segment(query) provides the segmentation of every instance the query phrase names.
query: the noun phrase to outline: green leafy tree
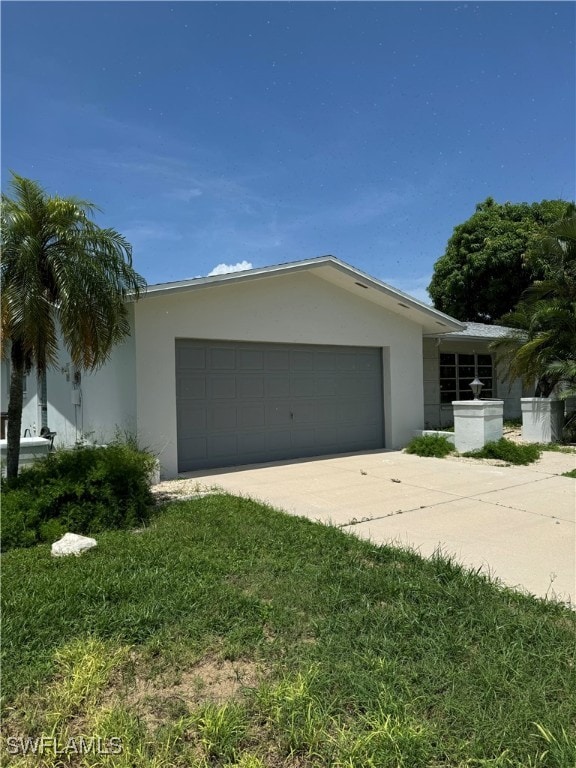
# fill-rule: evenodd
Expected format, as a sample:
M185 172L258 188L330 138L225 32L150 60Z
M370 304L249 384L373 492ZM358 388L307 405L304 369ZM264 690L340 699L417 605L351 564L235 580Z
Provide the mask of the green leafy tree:
M536 382L535 396L548 397L561 382L564 386L564 396L576 394L576 211L572 205L564 218L553 226L549 234L542 237L534 243L527 257L532 264L538 265L543 277L526 290L516 308L503 318L504 322L514 329L508 336L493 345L506 365L509 378L521 377L526 383Z
M40 377L57 362L59 332L75 368L94 371L106 361L113 346L130 332L126 300L129 295L137 299L146 286L145 280L132 268L132 248L125 238L113 229L100 228L92 220L96 207L87 201L48 195L37 182L12 174L10 196L2 193L1 230L2 261L0 268L1 288L1 327L2 355L9 355L11 363L9 391L7 445L7 477L17 477L23 402L23 377L34 367Z
M564 216L570 205L561 199L530 204L496 203L491 197L476 206L476 212L465 222L455 227L444 254L435 264L433 277L428 290L436 308L463 321L493 323L512 310L533 281L543 277L543 264L539 260L526 258L537 240L547 232L549 227Z

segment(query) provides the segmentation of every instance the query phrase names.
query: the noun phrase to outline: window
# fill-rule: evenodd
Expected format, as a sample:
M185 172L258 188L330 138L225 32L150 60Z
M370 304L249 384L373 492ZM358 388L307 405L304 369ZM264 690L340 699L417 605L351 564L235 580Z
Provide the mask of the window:
M462 400L473 399L473 394L470 388L470 383L477 376L484 385L481 394L482 398L493 398L493 363L491 355L484 354L440 353L440 403L450 403L454 400Z

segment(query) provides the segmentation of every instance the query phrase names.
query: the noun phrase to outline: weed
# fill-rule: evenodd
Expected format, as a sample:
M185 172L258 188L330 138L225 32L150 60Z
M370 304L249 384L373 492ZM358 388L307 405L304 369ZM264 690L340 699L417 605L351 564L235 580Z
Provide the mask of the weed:
M540 458L541 453L539 445L533 444L521 444L502 438L500 440L488 443L481 449L462 454L467 457L481 459L497 459L513 465L526 465L532 463Z
M572 454L576 455L576 447L572 446L555 443L538 443L538 447L541 451L545 451L556 452L567 454Z
M314 755L319 751L329 720L325 701L313 691L315 678L319 672L315 666L307 670L297 673L294 677L286 676L274 684L261 686L258 692L259 711L264 715L274 731L283 734L282 745L288 752L296 752Z
M542 756L546 760L545 765L550 768L565 768L576 765L576 737L570 737L565 729L561 727L557 736L549 729L537 722L533 723L537 730L536 737L540 737L546 745L546 749Z
M431 457L442 458L454 451L454 447L445 436L435 435L424 435L412 439L405 449L405 453L413 454L424 457Z
M248 723L246 710L242 705L234 702L228 702L221 705L207 704L194 714L191 718L191 722L197 733L204 752L208 759L217 758L234 759L239 750L240 744L247 731Z

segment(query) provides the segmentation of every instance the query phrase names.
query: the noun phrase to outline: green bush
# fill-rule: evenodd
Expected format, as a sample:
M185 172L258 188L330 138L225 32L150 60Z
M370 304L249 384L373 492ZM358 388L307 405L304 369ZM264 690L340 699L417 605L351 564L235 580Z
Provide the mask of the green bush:
M464 453L463 456L474 458L481 458L498 459L506 462L510 464L521 465L527 465L539 459L541 454L541 450L539 446L535 444L519 444L501 437L500 440L488 443L480 450Z
M446 437L437 435L423 435L425 436L416 437L411 441L405 449L405 453L415 454L424 457L433 457L442 458L454 451L454 447Z
M149 476L155 461L153 456L136 448L133 444L117 442L105 447L83 447L58 451L35 463L32 467L22 470L18 478L2 481L2 551L15 547L30 546L41 541L53 541L67 531L83 534L94 533L107 529L135 527L148 521L153 507L153 499L149 485Z

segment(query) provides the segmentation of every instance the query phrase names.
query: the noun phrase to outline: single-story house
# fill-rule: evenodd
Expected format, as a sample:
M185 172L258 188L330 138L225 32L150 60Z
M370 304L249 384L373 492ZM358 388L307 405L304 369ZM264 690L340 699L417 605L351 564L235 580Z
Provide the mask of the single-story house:
M443 426L451 421L451 400L472 396L468 384L476 374L485 382L484 397L504 397L507 416L519 416L519 384L510 389L499 381L488 345L498 328L460 322L333 257L327 256L275 266L150 286L139 302L129 304L132 334L114 349L108 363L94 374L75 372L63 351L60 368L47 373L48 422L58 444L71 445L82 438L104 443L118 431L136 434L140 443L158 454L164 478L195 469L382 448L401 448L418 429ZM39 433L39 406L35 375L27 377L22 431L31 435ZM7 410L7 361L3 361L2 410Z

